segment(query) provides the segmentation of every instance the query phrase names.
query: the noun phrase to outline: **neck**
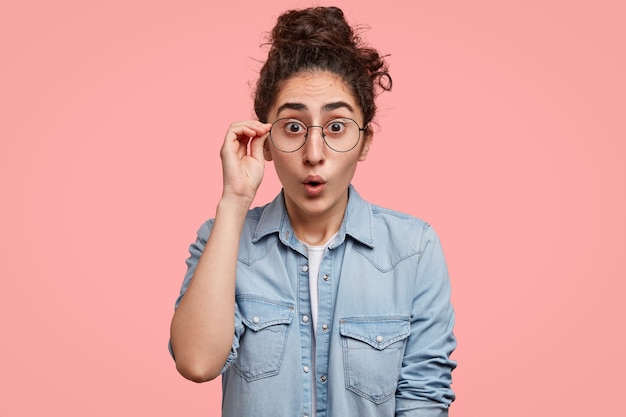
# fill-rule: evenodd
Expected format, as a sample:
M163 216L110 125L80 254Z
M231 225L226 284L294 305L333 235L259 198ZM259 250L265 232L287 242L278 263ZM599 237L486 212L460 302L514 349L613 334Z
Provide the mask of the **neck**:
M288 215L296 237L301 241L311 246L320 246L325 244L340 228L343 220L347 203L347 194L345 202L322 213L317 214L307 213L299 210L287 201L286 202Z
M342 218L337 222L330 222L324 225L317 223L301 223L297 225L292 225L296 236L299 240L310 246L321 246L327 243L330 238L335 234L336 234L340 227Z

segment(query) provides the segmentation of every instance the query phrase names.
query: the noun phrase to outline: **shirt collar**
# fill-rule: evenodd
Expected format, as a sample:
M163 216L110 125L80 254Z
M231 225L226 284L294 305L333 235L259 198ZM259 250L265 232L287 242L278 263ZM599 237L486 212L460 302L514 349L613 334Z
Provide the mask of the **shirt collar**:
M345 216L335 241L331 246L334 247L340 245L345 240L345 236L348 235L360 242L370 247L374 246L372 231L372 209L369 203L362 198L351 184L349 187L349 198ZM292 244L295 237L288 217L284 200L284 193L282 190L277 197L264 208L253 236L253 243L257 242L265 236L274 233L279 233L281 241L288 245Z

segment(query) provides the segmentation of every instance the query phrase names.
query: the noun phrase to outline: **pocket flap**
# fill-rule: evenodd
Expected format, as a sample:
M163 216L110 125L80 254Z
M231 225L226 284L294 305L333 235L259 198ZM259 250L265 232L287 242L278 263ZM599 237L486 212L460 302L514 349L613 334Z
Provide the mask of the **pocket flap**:
M295 308L293 305L269 300L257 297L241 296L237 298L237 302L243 321L248 328L257 331L269 326L279 324L287 324L291 323Z
M398 316L385 316L381 317L369 317L345 318L340 320L340 332L343 336L352 338L366 343L374 348L381 350L396 342L409 336L410 332L410 322L408 317Z

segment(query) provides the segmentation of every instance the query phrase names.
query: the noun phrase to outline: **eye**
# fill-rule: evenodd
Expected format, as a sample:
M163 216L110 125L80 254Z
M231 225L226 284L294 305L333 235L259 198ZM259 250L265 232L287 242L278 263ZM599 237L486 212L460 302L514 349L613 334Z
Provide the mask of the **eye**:
M326 133L335 136L340 135L344 133L346 129L346 123L344 120L340 119L335 119L337 120L333 120L326 124L325 129Z
M306 128L301 122L292 120L290 120L285 122L284 127L286 133L291 134L297 135L302 134L306 132Z

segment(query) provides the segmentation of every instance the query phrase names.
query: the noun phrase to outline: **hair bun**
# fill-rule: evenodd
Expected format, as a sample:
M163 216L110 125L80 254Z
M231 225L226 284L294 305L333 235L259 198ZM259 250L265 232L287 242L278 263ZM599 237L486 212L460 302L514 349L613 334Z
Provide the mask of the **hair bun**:
M356 41L353 31L346 21L342 10L336 7L316 7L305 10L294 10L287 12L280 16L271 34L270 41L273 50L294 47L311 47L334 48L342 49L355 47Z
M279 16L276 24L269 35L268 43L270 47L267 59L261 69L255 93L255 111L259 120L268 120L268 113L281 87L281 83L299 72L321 70L340 76L353 93L363 114L363 124L367 125L375 115L376 109L374 98L379 92L391 90L392 83L384 57L376 50L365 44L345 19L343 11L336 7L313 7L300 10L289 10Z

